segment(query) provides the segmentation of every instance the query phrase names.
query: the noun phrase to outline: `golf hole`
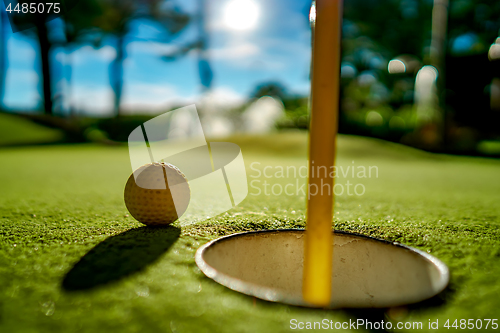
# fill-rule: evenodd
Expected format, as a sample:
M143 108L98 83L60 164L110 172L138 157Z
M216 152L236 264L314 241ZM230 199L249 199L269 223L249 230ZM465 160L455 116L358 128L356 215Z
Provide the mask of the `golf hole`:
M357 234L334 231L332 289L330 308L384 308L416 303L432 297L441 292L449 282L449 270L445 264L429 254L407 246ZM199 248L196 254L196 263L206 276L233 290L265 300L301 306L314 307L302 299L303 254L305 230L268 230L235 234L217 239Z

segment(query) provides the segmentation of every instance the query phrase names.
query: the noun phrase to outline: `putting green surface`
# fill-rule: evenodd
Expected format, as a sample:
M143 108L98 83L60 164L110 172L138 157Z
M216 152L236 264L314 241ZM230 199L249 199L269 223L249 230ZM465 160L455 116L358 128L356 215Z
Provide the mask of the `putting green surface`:
M307 152L307 135L297 132L255 137L235 137L224 140L240 144L246 164L249 183L249 195L239 206L221 215L197 224L159 228L144 227L128 215L123 200L123 188L131 172L127 147L105 147L93 145L71 145L7 148L0 150L0 332L289 332L291 319L306 322L327 320L339 321L360 318L373 312L312 310L260 301L229 290L204 277L194 262L195 251L201 245L222 235L249 230L285 228L301 228L305 226L305 196L300 187L306 183L304 170ZM428 252L444 261L451 270L450 287L431 304L398 311L406 315L396 318L405 321L421 321L426 332L428 320L439 320L441 327L447 319L500 319L500 231L500 161L494 160L429 154L401 146L365 138L339 136L338 169L335 228L401 242Z

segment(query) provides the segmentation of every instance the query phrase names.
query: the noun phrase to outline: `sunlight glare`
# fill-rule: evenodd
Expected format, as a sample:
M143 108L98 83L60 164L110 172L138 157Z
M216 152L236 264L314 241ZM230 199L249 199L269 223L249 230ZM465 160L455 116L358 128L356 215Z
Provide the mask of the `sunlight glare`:
M259 14L259 9L257 4L252 0L231 0L226 6L224 12L224 22L227 27L236 30L248 30L256 26L258 20Z

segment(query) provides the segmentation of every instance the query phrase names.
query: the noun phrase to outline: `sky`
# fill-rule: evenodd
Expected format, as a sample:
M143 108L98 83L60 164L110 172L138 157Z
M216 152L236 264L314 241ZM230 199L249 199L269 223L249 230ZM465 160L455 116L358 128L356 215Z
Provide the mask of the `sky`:
M209 95L222 103L236 104L248 97L258 84L271 81L283 84L291 93L305 95L309 93L310 36L307 14L310 1L306 0L210 0L206 20L209 43L208 53L214 77ZM122 105L124 112L160 112L170 107L187 105L197 101L202 91L198 72L197 53L193 51L176 61L164 61L161 56L168 53L177 45L188 43L197 37L197 28L193 25L187 27L169 44L155 42L162 33L161 27L147 20L138 20L130 23L130 32L127 37L127 55L124 65L124 87ZM66 111L71 106L80 112L96 115L107 115L112 111L113 95L109 83L108 71L109 65L116 55L114 36L105 36L101 48L83 44L69 50L59 47L54 48L51 54L56 107ZM11 109L36 110L41 103L39 70L40 62L36 41L25 34L8 32L8 66L4 104ZM191 13L196 13L198 0L176 1L182 10ZM62 26L62 21L55 20L48 23L55 34ZM71 69L71 94L69 88L69 69Z

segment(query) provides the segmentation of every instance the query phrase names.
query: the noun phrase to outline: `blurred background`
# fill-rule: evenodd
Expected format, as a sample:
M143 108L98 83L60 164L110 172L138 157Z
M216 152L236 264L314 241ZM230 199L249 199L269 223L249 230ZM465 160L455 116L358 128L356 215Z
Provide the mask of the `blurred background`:
M48 20L28 14L14 13L8 18L6 6L17 1L0 2L2 11L0 27L0 146L66 142L100 142L106 144L124 143L133 129L154 116L179 107L196 103L207 137L216 137L241 134L258 134L274 131L307 130L309 119L311 28L309 22L311 0L97 0L61 1L68 9L62 16ZM377 137L431 151L500 157L500 2L491 0L345 0L344 7L341 77L340 133Z

